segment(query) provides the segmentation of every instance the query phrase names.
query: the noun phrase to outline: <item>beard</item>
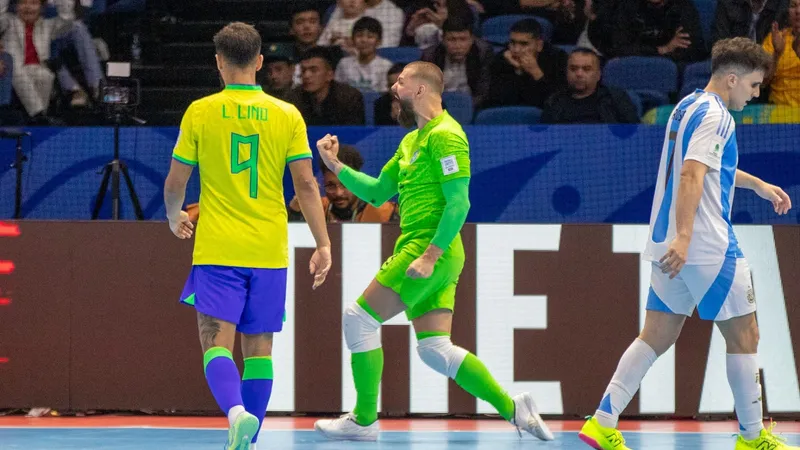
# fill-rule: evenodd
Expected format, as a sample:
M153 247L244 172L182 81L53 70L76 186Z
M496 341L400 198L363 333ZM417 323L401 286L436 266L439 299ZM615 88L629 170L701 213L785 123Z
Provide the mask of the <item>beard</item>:
M414 128L416 125L416 115L414 111L412 103L410 99L399 99L400 105L400 111L398 117L398 123L402 126L408 129Z

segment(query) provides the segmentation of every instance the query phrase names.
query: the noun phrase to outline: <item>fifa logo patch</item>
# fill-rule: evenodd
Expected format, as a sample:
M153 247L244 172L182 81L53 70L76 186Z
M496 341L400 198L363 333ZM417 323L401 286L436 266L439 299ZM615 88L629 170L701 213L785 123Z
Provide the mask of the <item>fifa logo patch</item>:
M442 168L443 173L445 176L459 172L458 164L455 155L451 155L443 158L440 161Z
M419 156L419 150L417 150L412 156L410 162L410 164L412 164L416 161Z
M747 291L747 297L748 303L752 304L756 301L755 300L754 290L752 286L750 286Z

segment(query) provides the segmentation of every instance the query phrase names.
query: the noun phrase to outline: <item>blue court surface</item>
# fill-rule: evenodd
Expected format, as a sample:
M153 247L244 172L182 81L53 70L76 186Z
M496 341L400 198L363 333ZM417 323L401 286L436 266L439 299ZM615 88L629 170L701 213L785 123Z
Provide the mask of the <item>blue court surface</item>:
M513 429L505 431L383 431L378 443L352 442L330 442L311 430L263 430L258 446L259 450L368 449L374 448L406 450L465 449L480 449L499 450L532 448L575 449L589 449L578 438L575 432L556 432L556 441L542 442L526 435L521 440ZM0 450L83 450L104 449L127 450L152 449L221 450L228 434L221 429L139 428L7 428L0 428ZM689 432L637 432L629 431L625 433L628 446L633 449L685 449L732 450L735 445L735 438L732 433L718 432L709 433ZM790 444L799 445L800 434L784 434Z

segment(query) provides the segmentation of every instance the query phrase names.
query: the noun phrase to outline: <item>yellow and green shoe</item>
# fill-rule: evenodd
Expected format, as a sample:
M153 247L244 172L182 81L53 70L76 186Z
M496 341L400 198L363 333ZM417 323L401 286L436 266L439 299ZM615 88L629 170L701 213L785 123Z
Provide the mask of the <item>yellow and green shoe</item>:
M773 430L777 424L773 421L769 429L762 429L760 436L752 440L745 440L743 436L739 435L736 443L735 450L750 450L754 449L759 450L800 450L800 447L791 446L787 445L785 439L773 434Z
M600 425L594 417L589 417L579 433L579 438L585 443L595 449L600 450L632 450L625 446L625 440L622 435L617 429L604 427Z

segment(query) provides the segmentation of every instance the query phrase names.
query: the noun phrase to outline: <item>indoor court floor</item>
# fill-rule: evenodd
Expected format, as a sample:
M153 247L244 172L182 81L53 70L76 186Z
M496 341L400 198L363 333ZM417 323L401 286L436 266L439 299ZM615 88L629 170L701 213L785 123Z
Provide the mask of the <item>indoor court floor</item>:
M155 449L176 450L221 450L226 439L225 418L144 417L100 416L84 418L28 418L16 416L0 418L0 450L98 450L103 449L126 450ZM513 427L499 420L382 420L382 434L377 443L329 442L313 430L314 418L269 418L265 422L259 440L258 450L386 449L401 450L457 450L476 449L499 450L522 449L589 449L576 437L581 421L547 421L557 438L551 442L541 442L526 434L521 440ZM621 422L628 446L633 449L662 450L731 450L735 447L736 422L657 421L635 422ZM800 445L800 422L780 422L775 431L786 439L790 445Z

